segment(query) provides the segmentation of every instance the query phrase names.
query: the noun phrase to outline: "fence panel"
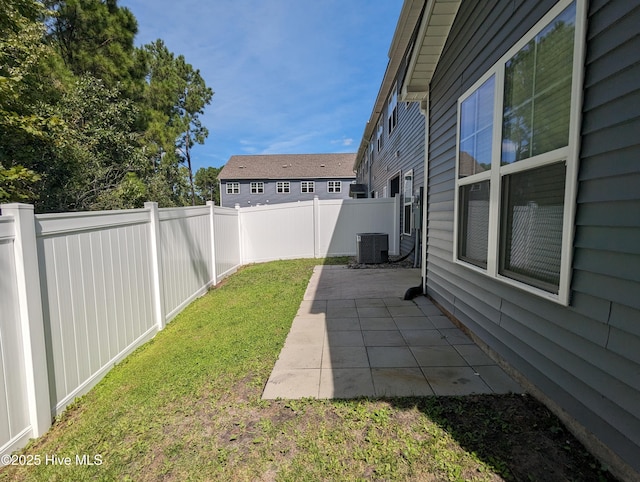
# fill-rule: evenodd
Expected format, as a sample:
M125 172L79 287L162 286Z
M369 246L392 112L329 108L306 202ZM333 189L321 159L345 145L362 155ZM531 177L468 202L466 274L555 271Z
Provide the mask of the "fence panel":
M210 222L210 208L205 206L182 208L167 208L159 209L160 229L160 247L162 271L164 308L167 322L171 319L195 298L205 293L209 285L213 283Z
M42 434L49 426L52 414L58 414L75 398L85 393L115 364L151 337L194 298L205 292L207 288L235 271L241 264L279 259L349 255L355 254L357 232L385 232L390 234L390 253L397 252L398 203L388 199L376 200L315 201L238 209L212 206L159 209L153 202L138 210L33 215L33 207L25 205L4 205L10 215L0 217L0 392L0 453L7 453L24 445L30 436ZM31 284L39 285L39 289L26 289Z
M389 253L394 255L399 253L398 241L399 229L396 220L396 198L384 198L380 199L324 200L318 202L318 257L347 255L352 256L356 254L356 233L387 233L389 237Z
M25 443L31 435L31 426L29 418L22 349L22 339L20 327L17 285L15 270L14 247L14 232L13 219L9 217L0 217L0 308L0 365L0 453L9 452Z
M315 256L314 200L296 203L290 203L267 206L262 206L240 209L241 215L240 221L242 231L243 263L261 262L279 259L309 258Z
M216 283L236 271L241 264L239 221L239 213L237 209L214 206L214 235L215 253Z
M48 349L51 363L49 367L49 382L54 413L58 413L71 401L91 388L114 364L155 333L151 284L149 217L146 210L56 214L35 216L41 283L42 300Z

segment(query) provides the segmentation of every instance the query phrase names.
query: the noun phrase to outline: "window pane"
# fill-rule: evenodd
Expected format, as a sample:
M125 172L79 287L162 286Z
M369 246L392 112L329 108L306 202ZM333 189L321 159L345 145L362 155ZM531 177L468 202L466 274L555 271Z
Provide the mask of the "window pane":
M413 177L412 172L404 175L403 198L403 204L412 203L413 189Z
M492 152L494 94L495 80L493 76L462 102L460 108L460 127L459 166L458 173L460 178L476 174L490 169Z
M411 234L411 230L412 206L411 204L406 204L405 206L404 204L403 223L403 234Z
M479 130L487 127L491 127L493 124L494 100L494 94L495 86L494 77L490 77L478 90L477 111L477 121Z
M460 186L459 193L460 197L459 202L460 211L458 237L458 258L486 269L487 261L488 239L489 209L489 181Z
M558 84L557 89L550 90L541 94L536 100L536 106L533 119L532 156L544 153L567 145L569 133L570 101L571 79L566 79L564 85Z
M536 89L540 92L552 87L559 82L571 77L573 58L575 21L575 3L568 7L548 26L536 37L537 47L537 56L535 76L536 80Z
M572 3L530 42L511 58L505 65L505 76L503 122L502 164L507 164L541 154L568 145L575 21L575 3Z
M531 148L530 144L531 136L531 103L528 102L513 110L509 114L505 113L503 124L502 156L501 163L503 165L531 157Z
M565 183L565 163L559 163L503 177L502 236L500 251L501 255L500 273L504 275L551 292L557 293L559 284L560 273Z
M483 129L476 134L476 163L475 165L476 173L490 170L491 166L491 161L493 133L492 126Z
M475 114L477 110L476 103L477 105L477 96L475 92L465 100L461 105L461 120L460 133L461 139L467 139L474 133L476 122Z

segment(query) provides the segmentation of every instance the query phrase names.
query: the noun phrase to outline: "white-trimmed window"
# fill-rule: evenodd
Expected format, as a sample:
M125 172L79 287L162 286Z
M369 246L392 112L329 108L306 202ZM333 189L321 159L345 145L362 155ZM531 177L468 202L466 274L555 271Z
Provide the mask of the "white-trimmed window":
M229 194L239 194L240 192L240 186L239 182L227 182L226 185L226 193Z
M250 190L251 194L260 194L264 193L264 182L251 182L250 185Z
M378 123L376 136L377 152L381 151L383 147L383 134L384 130L382 117Z
M276 193L282 194L291 192L290 191L290 182L288 181L280 181L276 183Z
M314 193L315 191L315 182L313 181L301 181L301 193Z
M327 186L327 192L330 193L340 193L342 190L342 182L340 181L328 181Z
M458 124L456 178L454 260L487 275L557 302L568 304L579 141L579 123L582 82L582 53L584 48L585 0L562 0L473 86L458 100Z
M413 169L405 173L403 177L403 234L407 235L411 235L412 223L413 199Z
M387 131L389 135L393 132L397 124L397 115L398 117L397 108L397 102L398 98L397 91L397 84L394 84L388 100L387 113Z

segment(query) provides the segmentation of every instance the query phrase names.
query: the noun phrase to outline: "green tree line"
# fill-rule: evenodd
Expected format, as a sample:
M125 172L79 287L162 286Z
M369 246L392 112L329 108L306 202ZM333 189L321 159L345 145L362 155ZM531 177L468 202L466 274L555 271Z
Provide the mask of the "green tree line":
M141 207L148 200L157 201L160 206L178 206L219 199L216 168L206 168L193 175L191 163L191 149L197 143L203 144L209 133L200 118L213 95L200 73L180 55L174 55L160 39L141 47L133 46L138 24L130 9L117 6L117 0L0 0L0 202L25 202L34 204L37 212L51 212Z

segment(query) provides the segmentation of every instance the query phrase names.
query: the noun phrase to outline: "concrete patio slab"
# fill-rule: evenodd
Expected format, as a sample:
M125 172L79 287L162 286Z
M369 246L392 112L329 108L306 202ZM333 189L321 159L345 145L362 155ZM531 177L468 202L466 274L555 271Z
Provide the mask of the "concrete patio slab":
M392 318L388 317L389 318L360 318L360 326L362 330L393 330L397 328L397 326Z
M357 315L361 318L390 318L391 314L388 309L384 306L372 307L357 307Z
M328 331L325 340L329 347L347 347L364 346L363 333L361 330L345 330L343 331Z
M407 345L412 346L425 346L448 345L449 343L445 337L437 329L427 330L419 329L421 330L401 330L402 335L405 340Z
M358 311L355 306L348 307L333 307L329 306L327 309L327 318L341 318L358 317Z
M473 394L492 393L491 388L484 382L479 373L472 368L467 366L460 367L423 367L422 370L426 378L436 395L443 396L453 396Z
M475 366L474 368L480 375L485 383L496 393L518 393L522 391L519 385L504 372L499 366L493 365Z
M435 394L419 368L372 368L371 370L375 391L375 395L381 397L414 396L430 396Z
M454 345L454 347L466 361L469 365L474 366L491 365L495 365L495 362L483 351L475 344L465 344L463 345Z
M405 346L400 346L398 347L368 347L367 352L369 359L370 366L379 368L386 367L413 367L418 365L409 347Z
M363 330L362 335L366 346L388 346L386 347L395 346L402 346L407 345L399 330Z
M321 367L323 348L322 344L307 345L287 345L286 343L281 352L280 356L275 365L275 369L303 369L314 368L318 369Z
M423 316L423 312L415 305L401 305L389 306L388 310L393 317L400 316L406 317L408 316L412 316L416 317Z
M320 386L318 394L318 398L354 398L364 396L374 396L375 394L371 373L369 368L339 368L331 370L322 370L320 381Z
M435 328L442 329L452 329L457 327L445 316L441 314L437 316L428 316L429 321L432 323Z
M274 369L266 386L262 396L263 399L274 399L278 398L291 399L296 399L314 397L318 396L320 384L320 369Z
M473 344L473 342L469 336L463 332L458 328L450 328L446 329L439 329L440 332L445 339L451 344Z
M359 299L353 300L358 308L381 307L387 307L383 299L375 298L367 299Z
M462 356L450 345L444 346L419 346L411 347L411 351L415 357L420 367L456 367L460 366L464 367L468 365Z
M329 331L341 331L360 330L360 320L356 317L354 318L331 318L326 320L326 329Z
M393 318L395 323L400 330L423 330L436 329L432 322L425 316L415 317L411 317L397 316Z
M305 316L297 316L294 318L290 332L307 331L312 331L316 332L323 333L326 328L326 322L324 316L317 316L312 318Z
M332 398L465 395L475 393L522 393L521 387L514 381L462 331L457 327L428 299L420 296L410 301L403 300L404 291L420 283L420 271L411 269L350 269L340 266L320 266L315 269L281 352L263 392L263 399Z
M364 346L359 347L355 346L347 346L333 347L325 346L322 359L322 368L369 368L369 362L366 349Z

